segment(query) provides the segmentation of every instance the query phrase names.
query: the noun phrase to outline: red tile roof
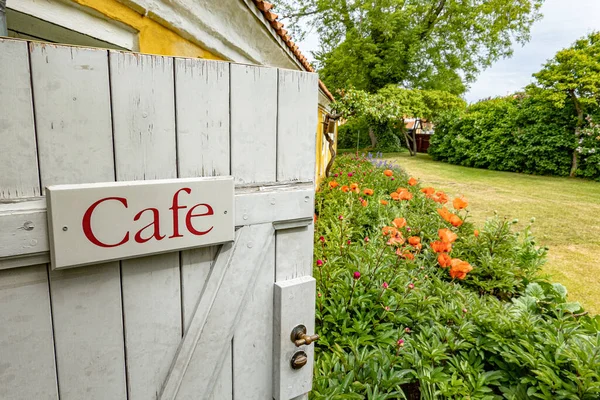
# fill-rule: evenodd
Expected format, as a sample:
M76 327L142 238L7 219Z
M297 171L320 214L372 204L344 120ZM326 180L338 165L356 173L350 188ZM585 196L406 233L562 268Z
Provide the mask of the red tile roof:
M300 51L297 45L292 41L290 36L287 34L287 30L283 29L284 24L277 20L278 15L271 11L274 5L264 0L252 0L257 7L269 22L271 26L294 55L298 61L306 71L313 72L315 71L306 58ZM322 81L319 80L319 86L331 101L334 100L333 96L329 91Z

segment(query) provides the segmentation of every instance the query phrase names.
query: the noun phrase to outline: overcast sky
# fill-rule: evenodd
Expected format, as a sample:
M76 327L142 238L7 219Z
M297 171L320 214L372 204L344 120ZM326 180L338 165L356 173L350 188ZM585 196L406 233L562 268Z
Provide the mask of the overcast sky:
M542 8L543 18L532 26L531 39L524 47L519 46L514 49L514 54L512 58L499 61L483 72L465 95L466 100L470 102L483 98L509 94L526 86L532 79L531 74L538 71L545 62L552 57L559 50L569 46L577 39L595 30L600 30L600 0L546 0ZM312 34L299 44L300 48L308 58L313 59L309 52L318 49L318 37Z

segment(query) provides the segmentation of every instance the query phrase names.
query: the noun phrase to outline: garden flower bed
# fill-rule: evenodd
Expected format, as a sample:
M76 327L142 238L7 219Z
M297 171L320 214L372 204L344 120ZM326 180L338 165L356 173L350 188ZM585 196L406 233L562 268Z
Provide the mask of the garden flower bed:
M529 231L512 232L513 221L491 218L484 226L476 227L469 222L468 198L449 199L444 193L421 184L398 169L371 158L339 157L333 171L333 176L325 181L316 196L314 276L317 280L317 331L322 337L316 344L315 380L312 398L345 399L461 398L484 399L600 399L600 316L590 317L578 303L568 302L565 286L548 282L538 275L546 250L537 246Z

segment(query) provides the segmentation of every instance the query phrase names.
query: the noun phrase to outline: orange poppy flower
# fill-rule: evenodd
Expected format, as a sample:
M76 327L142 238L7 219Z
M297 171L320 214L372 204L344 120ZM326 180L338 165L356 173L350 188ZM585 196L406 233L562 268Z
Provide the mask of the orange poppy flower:
M385 176L390 177L393 175L393 171L388 169L389 170L385 170L384 173Z
M451 258L448 254L444 253L440 253L437 258L439 265L443 268L445 268L451 265Z
M408 191L408 189L406 188L400 187L396 189L396 193L400 194L400 193L404 191Z
M417 184L418 182L416 178L412 177L408 180L408 184L411 186L413 186Z
M362 200L361 203L363 207L369 206L368 205L368 201L366 200Z
M369 188L365 189L364 188L363 193L366 195L372 196L374 193L373 189L367 189Z
M335 187L339 186L339 183L335 181L330 181L329 183L329 187L332 189L337 188Z
M399 200L399 194L396 192L392 192L390 195L393 200Z
M456 215L453 214L449 222L454 226L456 227L460 227L463 223L464 222L461 218Z
M391 234L392 236L396 235L398 231L397 230L396 228L388 226L386 226L382 229L382 233L385 237L386 236Z
M412 236L408 238L408 242L411 246L415 246L421 243L421 238L417 236Z
M457 259L452 259L451 262L450 275L453 279L457 278L461 280L465 278L466 276L473 268L468 262Z
M315 212L314 214L314 218L313 219L315 224L317 221L317 216Z
M394 226L399 229L405 226L406 226L407 222L405 218L395 218L393 221Z
M387 201L382 199L381 201L380 199L380 204L385 206L389 204L388 203Z
M438 231L438 235L442 242L451 243L452 243L458 238L457 234L448 229L444 228L445 229L439 229Z
M405 241L401 234L398 231L395 235L391 235L391 236L387 243L389 245L399 246L403 244L404 244Z
M357 183L352 183L350 186L350 190L356 193L359 193L360 191L359 187Z
M344 192L348 192L350 190L348 186L347 185L343 185L340 189Z
M435 253L439 253L450 252L452 248L452 244L448 242L436 241L435 241L431 243L431 247L432 249Z
M414 260L415 256L410 252L404 249L400 248L399 247L396 251L396 254L401 257L405 259L412 260Z
M475 237L479 237L480 232L478 231L480 230L474 230L474 235Z
M430 197L435 193L435 189L432 187L424 187L426 188L422 188L421 191L423 193L428 197Z
M454 209L459 210L466 208L468 206L468 202L464 197L460 198L459 199L458 197L453 200L453 205Z
M433 196L433 200L441 204L444 204L448 202L448 198L446 194L444 192L440 191L439 191Z
M450 222L451 217L454 215L449 210L444 207L440 208L442 209L437 209L438 214L447 222Z
M411 193L407 191L403 191L399 193L399 199L402 200L407 200L407 201L412 199L413 197L412 193Z

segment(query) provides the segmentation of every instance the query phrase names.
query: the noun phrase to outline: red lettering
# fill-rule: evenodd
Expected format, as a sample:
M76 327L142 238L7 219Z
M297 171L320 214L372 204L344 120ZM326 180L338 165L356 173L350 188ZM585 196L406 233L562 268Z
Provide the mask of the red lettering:
M186 226L189 232L193 234L198 236L207 234L212 230L214 226L211 226L209 230L203 231L199 231L194 228L191 221L193 217L198 217L210 215L214 214L212 207L208 204L197 204L189 210L186 216ZM193 211L200 206L205 206L207 209L206 213L200 214L193 214Z
M158 241L159 241L165 238L165 235L160 235L159 217L159 213L158 209L154 208L148 208L141 211L134 217L134 221L138 221L143 213L147 211L151 211L153 215L153 221L138 231L134 237L135 241L138 243L144 243L150 240L154 237ZM143 231L152 226L154 227L154 233L149 237L143 239L141 235Z
M94 211L98 205L105 201L113 200L118 201L122 204L127 208L128 207L126 199L121 197L108 197L99 200L92 204L86 211L82 220L82 227L85 235L88 240L94 244L100 247L110 248L119 246L125 243L129 240L129 232L127 232L123 239L119 243L115 244L106 244L97 239L93 232L91 225L91 218Z
M187 208L187 206L178 206L178 195L181 191L185 191L188 194L192 193L190 188L182 188L176 192L173 196L172 207L168 209L172 210L173 216L173 235L169 236L169 238L182 237L184 236L179 233L179 225L178 227L179 219L179 215L178 210Z

